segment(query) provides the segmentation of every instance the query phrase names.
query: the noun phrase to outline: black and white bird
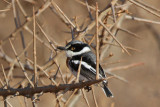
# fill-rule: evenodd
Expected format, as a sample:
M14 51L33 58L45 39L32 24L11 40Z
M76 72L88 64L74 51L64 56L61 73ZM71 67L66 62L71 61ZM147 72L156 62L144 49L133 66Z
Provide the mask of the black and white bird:
M96 58L95 54L91 51L91 49L89 45L80 41L73 41L69 42L65 47L56 47L61 50L65 50L66 51L67 59L67 65L69 69L70 69L74 76L77 76L77 74L80 62L81 62L81 65L80 75L79 80L82 81L91 80L96 79ZM107 80L104 80L101 84L102 88L104 91L107 97L113 97L113 96L110 90L108 89L107 84L108 83ZM106 76L100 64L99 66L99 78L106 78ZM82 61L81 61L81 57L82 57Z

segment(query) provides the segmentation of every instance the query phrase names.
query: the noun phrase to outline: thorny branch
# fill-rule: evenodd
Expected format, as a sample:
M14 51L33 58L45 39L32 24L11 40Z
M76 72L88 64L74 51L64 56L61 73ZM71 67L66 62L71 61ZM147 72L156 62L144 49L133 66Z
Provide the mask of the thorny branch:
M6 96L13 95L17 94L17 96L28 96L28 97L32 96L36 93L41 93L41 92L45 93L49 92L54 93L56 93L60 91L67 90L65 89L69 90L69 91L77 88L80 89L86 86L90 86L90 85L98 83L104 80L102 79L98 79L100 80L94 80L83 82L72 84L60 84L59 86L51 85L39 87L29 88L29 87L17 89L11 89L13 88L5 89L0 89L0 96Z
M62 22L64 24L70 29L72 30L72 38L83 41L88 42L91 47L96 48L97 58L97 71L99 63L105 56L110 46L118 46L130 55L129 50L139 51L140 50L127 46L123 45L119 39L117 39L117 34L119 30L120 30L129 34L136 38L141 39L138 35L124 28L122 28L122 24L125 19L155 24L160 24L160 22L147 19L143 18L135 17L128 14L128 8L132 5L136 6L143 9L149 13L160 18L160 10L157 9L143 2L135 0L128 0L121 4L119 4L118 0L113 0L102 10L98 9L98 5L94 6L89 4L87 0L84 2L79 0L75 0L77 4L82 5L86 8L89 13L89 18L88 16L82 25L77 22L72 20L57 3L53 0L44 0L43 2L44 4L39 8L34 1L27 1L33 5L34 9L32 14L30 16L19 0L12 0L11 3L6 0L2 0L7 4L6 8L0 10L0 16L2 13L6 14L11 10L12 10L16 27L15 27L14 31L10 33L10 35L4 37L0 42L0 59L2 59L10 65L5 69L2 63L1 66L3 73L5 83L0 79L2 86L0 89L0 96L3 96L4 100L4 105L7 106L7 104L11 105L7 100L8 95L16 96L22 96L32 98L33 106L36 106L36 102L33 102L37 99L33 95L41 92L45 93L49 92L56 93L56 101L59 106L64 94L68 91L73 90L74 91L64 104L65 107L78 90L85 87L102 81L102 79L95 80L84 82L72 84L70 83L74 80L71 75L70 77L65 73L61 70L59 60L63 53L61 52L57 52L56 48L57 44L56 40L52 40L52 37L47 34L45 30L43 30L43 25L40 24L41 20L39 17L44 11L51 10ZM37 41L46 48L54 53L54 57L52 57L42 65L38 64L37 51L36 47ZM18 83L18 86L23 86L19 88L10 87L9 81L15 67L19 68L24 72L23 80ZM129 65L111 68L107 69L106 73L124 82L128 82L126 79L115 74L110 71L122 70L144 64L142 63L134 63ZM19 53L16 48L13 44L11 39L15 40L19 32L21 36L23 45L23 51ZM46 78L50 80L52 85L43 86L39 87L37 83L40 81L41 75L45 75ZM8 40L10 42L15 58L10 57L3 49L4 49ZM27 31L32 36L32 40L27 43L24 37L24 31ZM28 50L31 46L33 42L33 61L28 58ZM55 80L52 76L52 74L56 72L55 67L59 70L59 80ZM42 39L36 31L38 31L37 27L39 29L48 42ZM90 34L95 27L96 29L96 33L92 34L92 38L90 39L86 36ZM84 98L88 106L90 106L87 98L83 90L82 90ZM21 25L21 17L19 11L22 13L25 20ZM96 107L98 107L95 95L93 89L93 96ZM25 58L30 64L22 61L23 54ZM29 28L29 24L33 22L33 29ZM93 11L96 11L96 18L93 17ZM57 95L58 91L63 91L61 94ZM30 76L27 71L32 71ZM60 84L62 79L65 84ZM78 74L76 81L78 82L79 76ZM31 84L26 87L26 86L22 84ZM94 39L96 39L96 44L94 43ZM54 71L51 75L50 72L53 70ZM8 69L8 74L5 73ZM112 43L115 41L117 44ZM71 40L70 38L67 42ZM100 54L100 59L98 58ZM52 68L53 65L55 68Z

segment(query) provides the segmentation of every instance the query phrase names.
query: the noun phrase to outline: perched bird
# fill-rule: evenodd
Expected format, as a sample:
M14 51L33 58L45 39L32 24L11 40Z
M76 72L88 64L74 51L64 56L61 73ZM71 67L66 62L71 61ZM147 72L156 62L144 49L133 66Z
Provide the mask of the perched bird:
M81 67L79 80L82 81L91 80L96 79L96 58L95 54L91 51L91 49L89 45L80 41L73 41L69 42L65 47L58 47L56 48L62 50L66 51L67 58L67 62L66 62L69 69L70 69L74 76L77 76L77 74L80 62L81 62ZM108 83L107 80L104 80L101 84L102 88L104 91L107 97L113 97L113 96L110 90L108 89L107 84ZM100 64L99 66L99 78L106 78L106 76ZM82 61L81 59L82 56Z

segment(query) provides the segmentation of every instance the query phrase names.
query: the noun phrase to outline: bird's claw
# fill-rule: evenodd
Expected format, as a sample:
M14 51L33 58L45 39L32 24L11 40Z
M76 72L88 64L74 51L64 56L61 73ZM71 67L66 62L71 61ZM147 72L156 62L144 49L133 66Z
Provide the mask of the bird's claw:
M84 87L85 91L86 89L88 93L89 91L93 89L89 86Z

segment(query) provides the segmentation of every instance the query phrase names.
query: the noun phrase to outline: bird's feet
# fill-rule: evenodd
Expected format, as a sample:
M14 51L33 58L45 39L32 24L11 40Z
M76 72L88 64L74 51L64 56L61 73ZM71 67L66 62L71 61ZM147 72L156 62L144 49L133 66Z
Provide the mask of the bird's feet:
M93 89L89 86L84 87L85 91L86 89L88 93L89 91Z

